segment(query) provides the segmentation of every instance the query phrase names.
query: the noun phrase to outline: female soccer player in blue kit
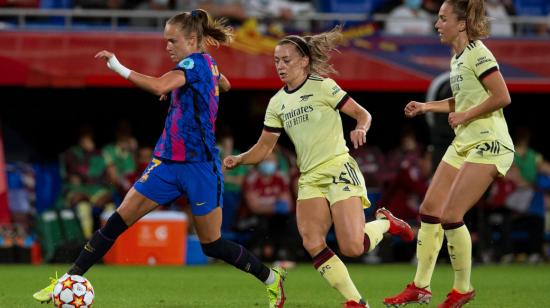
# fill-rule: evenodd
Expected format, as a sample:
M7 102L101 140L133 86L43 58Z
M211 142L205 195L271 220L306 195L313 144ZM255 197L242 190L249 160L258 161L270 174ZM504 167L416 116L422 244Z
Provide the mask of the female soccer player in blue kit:
M128 192L119 208L109 219L104 227L95 232L67 273L71 275L82 275L108 251L120 234L142 217L162 204L166 204L185 194L190 203L196 228L204 254L222 260L246 272L250 273L266 284L270 303L269 307L283 307L285 298L282 284L287 273L279 268L269 269L241 245L221 238L223 178L219 156L214 135L219 99L219 89L226 92L230 87L228 80L219 72L215 60L203 49L204 43L216 45L230 42L232 37L231 29L224 25L223 21L211 19L207 12L201 9L178 14L167 21L164 31L164 37L167 43L166 49L176 67L159 78L143 75L121 65L113 53L103 50L96 54L95 58L105 60L109 68L141 88L163 98L170 93L171 103L163 132L154 150L154 157L141 177ZM32 295L37 301L44 302L49 301L56 279L49 286Z

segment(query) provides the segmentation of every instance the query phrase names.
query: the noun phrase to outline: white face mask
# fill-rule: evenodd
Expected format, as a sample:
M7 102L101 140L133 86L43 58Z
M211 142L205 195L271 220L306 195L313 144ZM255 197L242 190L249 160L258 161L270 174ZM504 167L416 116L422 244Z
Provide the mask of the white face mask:
M276 171L277 170L277 166L275 162L269 161L263 161L258 165L258 169L261 174L267 176L273 175Z
M420 9L422 5L422 0L405 0L404 4L408 7L412 9Z

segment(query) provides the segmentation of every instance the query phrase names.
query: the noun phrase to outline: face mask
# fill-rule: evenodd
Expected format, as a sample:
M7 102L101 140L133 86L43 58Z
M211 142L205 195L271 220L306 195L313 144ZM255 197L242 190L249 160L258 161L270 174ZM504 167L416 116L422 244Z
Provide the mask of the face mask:
M267 176L273 175L276 171L277 167L276 163L271 161L263 161L265 162L261 162L258 166L258 169L261 174Z
M421 8L422 4L422 0L405 0L405 5L411 9L417 9Z

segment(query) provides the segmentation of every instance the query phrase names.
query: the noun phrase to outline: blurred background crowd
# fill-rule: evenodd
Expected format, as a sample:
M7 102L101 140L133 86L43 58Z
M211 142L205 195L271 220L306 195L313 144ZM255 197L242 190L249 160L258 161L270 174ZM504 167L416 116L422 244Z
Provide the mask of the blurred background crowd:
M88 10L87 14L75 14L72 23L90 26L112 26L112 16L118 16L115 26L125 28L155 28L163 25L153 18L164 12L187 11L197 8L204 8L215 16L223 16L236 26L244 24L253 20L257 22L260 32L276 35L297 30L315 32L323 27L327 22L322 19L311 20L308 16L327 13L353 14L353 20L347 22L372 21L388 35L429 35L434 34L433 24L442 0L317 0L310 1L302 0L187 0L0 0L0 8L38 8L44 10L60 9L71 10ZM491 18L491 36L535 35L548 36L550 27L550 22L547 17L550 10L550 3L546 0L486 0L487 16ZM66 19L58 16L67 16L60 13L34 14L28 12L30 17L27 24L53 25L66 23ZM9 28L21 22L21 12L0 13L1 28ZM104 12L94 14L91 10L113 11L111 14ZM120 14L128 10L135 10L137 14Z
M114 210L120 204L125 193L146 168L152 157L152 135L157 135L161 125L142 127L146 115L150 124L154 113L164 116L165 109L140 106L141 114L127 119L116 112L130 107L111 107L108 126L95 113L95 120L73 121L63 127L50 148L34 153L30 149L49 140L27 140L11 119L23 119L12 114L0 114L4 136L9 212L10 222L0 224L0 262L28 262L38 253L48 262L72 261L72 257L60 255L58 251L76 250L101 224L102 213ZM347 13L348 24L368 22L386 36L435 36L433 22L442 0L289 1L277 0L0 0L0 29L67 27L67 17L59 9L71 10L71 24L99 29L116 26L118 30L146 29L158 30L160 23L152 17L165 11L169 15L175 10L204 8L216 16L225 16L240 30L252 27L261 34L278 37L294 31L313 32L336 22L332 19L322 20L323 13ZM550 164L547 160L548 148L539 146L547 136L534 130L534 125L523 114L511 114L511 130L516 148L514 164L507 176L496 181L466 219L472 233L476 262L517 262L537 263L548 261L550 253ZM266 160L256 166L243 166L224 172L225 182L222 231L224 235L250 247L256 255L267 261L297 262L308 259L298 237L294 214L298 174L295 156L289 142L283 141ZM453 133L444 125L428 129L429 124L402 120L402 107L410 99L423 100L423 94L415 93L412 97L388 96L398 107L389 112L375 106L374 122L388 121L368 135L367 145L351 151L365 177L372 207L365 211L369 221L377 207L383 206L418 228L418 210L436 166L443 152L442 145L450 142ZM550 34L550 0L487 0L487 14L491 19L491 35L495 37L538 37L544 39ZM241 112L223 110L217 129L218 144L222 158L247 148L259 136L267 92L238 92L227 101L246 99L260 104L250 105ZM375 252L354 261L369 263L392 262L414 262L415 244L392 239L384 242ZM370 101L388 98L382 91L371 95L358 94L358 101L371 111ZM183 198L165 206L163 210L188 211L187 201ZM30 98L37 98L52 93L40 90ZM28 90L20 89L11 94L11 99ZM87 102L98 100L98 96L78 99ZM402 122L398 125L389 124L388 117ZM63 221L61 227L50 222L59 218ZM385 137L384 129L398 132ZM331 232L328 241L334 247L334 236ZM316 19L304 18L309 14L318 14ZM45 12L54 9L44 16L31 9ZM242 121L250 121L251 125L243 126ZM55 119L71 117L68 113ZM56 212L55 217L43 213ZM57 112L49 110L46 117ZM156 99L145 96L147 102ZM521 100L533 99L523 96Z

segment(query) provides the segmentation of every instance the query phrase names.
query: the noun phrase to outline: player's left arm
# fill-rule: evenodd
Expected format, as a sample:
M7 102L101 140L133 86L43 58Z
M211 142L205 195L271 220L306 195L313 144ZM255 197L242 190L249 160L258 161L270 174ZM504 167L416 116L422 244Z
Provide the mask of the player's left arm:
M345 103L340 107L340 110L347 115L355 119L357 122L355 129L350 132L350 138L353 144L355 149L356 149L366 143L366 135L371 126L372 118L371 114L364 108L360 105L353 99L350 96Z
M505 107L511 103L511 99L505 82L499 70L495 70L483 78L481 82L490 95L484 102L464 112L457 112L449 114L449 124L454 128L461 124L467 123L475 119Z
M184 85L186 81L185 75L182 71L178 70L174 70L166 73L160 77L155 77L149 76L133 71L129 76L128 80L130 81L140 88L153 94L159 96L165 95L171 91Z
M459 125L464 124L503 108L512 102L505 82L499 69L496 59L490 51L482 45L479 45L469 53L465 59L464 64L467 68L471 70L479 81L478 87L482 87L490 95L487 99L476 106L464 112L454 112L449 114L449 123L453 129Z
M95 56L95 58L103 59L107 62L107 66L112 70L133 83L140 88L158 96L162 96L165 95L171 91L184 85L186 81L185 74L184 72L177 70L170 71L160 77L154 77L142 74L127 68L121 64L113 53L104 50L99 52Z

